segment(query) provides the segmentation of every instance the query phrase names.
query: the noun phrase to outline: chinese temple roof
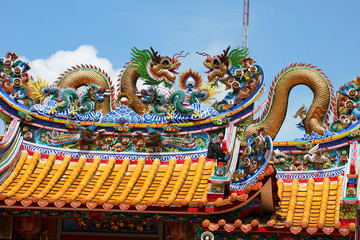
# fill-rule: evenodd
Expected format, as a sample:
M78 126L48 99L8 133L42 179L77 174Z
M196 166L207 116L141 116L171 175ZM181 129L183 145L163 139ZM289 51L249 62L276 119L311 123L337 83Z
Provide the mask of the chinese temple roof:
M323 182L315 182L312 178L306 183L301 183L296 179L289 183L285 183L281 180L277 181L278 187L278 194L281 200L278 211L271 216L265 216L261 218L238 219L231 223L221 219L217 222L212 222L208 220L203 221L202 226L212 231L224 230L228 232L239 231L248 232L252 230L258 231L262 228L268 228L267 231L271 228L277 229L288 228L292 233L297 234L304 230L310 234L314 234L321 230L326 234L330 234L337 230L343 235L347 235L351 232L355 231L355 224L351 223L347 226L342 226L339 218L346 214L347 210L341 209L340 200L342 195L344 178L341 174L335 182L326 177Z
M101 160L98 156L91 160L81 156L77 161L73 161L70 156L65 156L63 160L57 160L56 155L51 154L46 158L41 158L40 152L34 152L33 156L29 156L27 151L23 150L20 158L13 170L8 175L0 187L0 198L5 206L21 206L37 208L41 207L69 209L76 208L94 209L98 207L106 210L119 211L133 210L150 212L155 209L159 211L167 211L168 207L172 207L172 211L181 213L188 212L201 213L195 208L201 208L203 212L215 212L214 208L218 208L223 211L229 208L236 209L256 196L268 180L276 177L273 167L269 165L263 174L259 176L256 184L245 189L245 193L241 195L234 193L226 199L219 198L215 201L208 201L207 197L212 183L207 181L213 173L216 163L211 159L200 157L197 161L187 158L183 161L178 161L173 158L167 164L161 163L157 158L151 163L141 158L135 165L128 159L123 160L121 164L116 164L114 157L107 160ZM187 209L179 210L183 207Z
M176 78L176 70L180 65L179 59L159 55L154 49L132 49L132 59L121 72L116 83L112 82L106 73L97 67L85 65L70 68L51 85L44 80L35 80L27 72L30 67L13 52L0 59L0 118L5 122L6 136L0 140L0 209L54 210L62 212L89 211L135 214L139 213L190 216L202 216L193 222L207 230L229 232L270 231L314 234L318 232L329 234L354 235L357 218L359 161L360 77L341 87L336 96L330 81L320 69L309 64L293 64L283 70L272 82L268 99L255 108L254 104L264 90L264 72L248 54L248 48L230 50L230 46L221 55L211 56L206 53L197 53L206 58L203 64L209 70L205 84L200 75L190 69L178 78L180 89L171 88ZM305 131L304 137L287 142L272 143L285 120L290 90L300 83L312 88L314 99L308 111L304 105L294 114L302 120L297 126ZM143 89L136 89L138 79L145 81ZM221 84L228 90L215 97ZM263 106L265 110L257 120L253 117Z
M65 157L63 161L57 161L52 153L47 159L41 159L40 154L36 152L33 156L29 156L24 150L20 159L12 172L0 187L1 193L0 197L7 205L11 205L20 200L23 205L27 206L36 201L42 208L52 202L58 207L62 207L67 203L74 207L84 204L89 208L94 208L99 205L108 210L118 204L122 210L126 210L131 206L143 207L148 206L197 206L206 201L206 194L209 188L208 178L211 176L215 163L201 156L198 162L193 163L189 157L181 164L177 164L173 157L167 165L161 165L159 160L155 160L152 164L145 164L144 159L139 160L137 164L131 164L127 158L120 164L115 164L115 159L111 158L107 164L100 163L100 158L96 157L90 162L83 157L76 162L71 162L69 156Z

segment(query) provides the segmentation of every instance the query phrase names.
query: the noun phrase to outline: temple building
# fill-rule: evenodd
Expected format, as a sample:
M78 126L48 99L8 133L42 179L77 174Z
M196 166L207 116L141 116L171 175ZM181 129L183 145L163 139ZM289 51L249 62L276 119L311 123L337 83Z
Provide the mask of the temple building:
M177 70L187 55L182 52L171 57L161 55L152 48L140 50L133 47L130 60L119 74L118 79L112 79L100 68L85 63L68 69L55 80L41 79L28 73L31 66L11 52L0 58L0 117L5 126L5 133L0 142L0 239L87 240L139 239L144 240L244 240L267 239L282 240L325 239L358 239L359 172L360 102L360 78L351 79L336 91L325 74L315 66L308 64L293 64L281 71L271 84L267 99L261 103L255 103L265 91L264 71L249 55L247 48L229 48L215 56L196 52L204 57L205 77L190 69L179 74ZM301 122L296 126L304 130L304 137L278 143L275 139L285 119L291 89L299 84L306 85L314 92L312 105L300 108L295 115ZM137 88L138 80L143 82L142 89Z

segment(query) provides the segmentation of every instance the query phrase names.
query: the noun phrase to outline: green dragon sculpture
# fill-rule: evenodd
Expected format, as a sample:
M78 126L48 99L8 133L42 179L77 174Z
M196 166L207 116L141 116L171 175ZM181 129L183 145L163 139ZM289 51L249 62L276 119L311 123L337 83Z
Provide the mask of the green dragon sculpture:
M63 111L67 109L71 109L70 114L75 116L78 112L84 116L92 111L97 111L101 108L102 113L105 114L111 111L110 96L113 98L111 94L111 89L112 89L110 80L105 73L98 69L91 66L82 66L73 67L73 68L63 74L53 86L51 86L40 78L36 81L31 80L29 86L28 86L37 102L43 102L47 98L58 102L55 108L50 109L50 113L53 114L59 111Z
M102 103L109 94L110 94L108 90L102 87L100 87L94 84L89 85L85 86L85 90L81 97L78 94L75 90L70 88L61 90L59 95L57 91L55 96L60 95L61 96L55 98L58 102L56 108L61 111L65 110L71 107L73 107L72 114L75 114L78 110L80 114L85 115L89 113L98 109L97 104ZM52 89L51 92L55 92Z

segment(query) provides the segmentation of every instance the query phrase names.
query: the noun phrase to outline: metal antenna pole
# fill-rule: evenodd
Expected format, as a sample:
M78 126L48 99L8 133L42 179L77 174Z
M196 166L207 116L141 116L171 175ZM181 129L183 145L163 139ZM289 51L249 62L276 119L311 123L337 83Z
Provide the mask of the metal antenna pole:
M248 46L248 38L249 20L249 0L244 0L243 18L243 41L242 46L243 48Z

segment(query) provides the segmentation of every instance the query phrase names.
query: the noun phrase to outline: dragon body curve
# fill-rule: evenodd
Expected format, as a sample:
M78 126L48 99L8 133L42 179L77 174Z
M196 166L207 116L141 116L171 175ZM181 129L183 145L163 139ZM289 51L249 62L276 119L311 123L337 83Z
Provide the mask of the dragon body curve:
M286 116L289 95L291 90L294 86L302 84L308 86L313 91L314 95L313 101L303 121L306 133L311 135L313 131L318 134L323 135L326 129L324 122L328 110L334 110L333 107L335 97L333 93L332 86L325 74L314 66L302 64L294 64L282 71L275 79L271 88L273 91L269 96L269 100L266 107L267 108L264 112L260 123L251 125L245 130L245 137L258 132L262 130L266 130L268 135L274 139L279 131Z

